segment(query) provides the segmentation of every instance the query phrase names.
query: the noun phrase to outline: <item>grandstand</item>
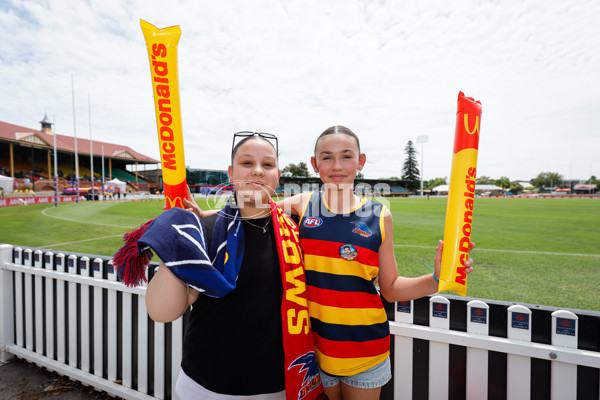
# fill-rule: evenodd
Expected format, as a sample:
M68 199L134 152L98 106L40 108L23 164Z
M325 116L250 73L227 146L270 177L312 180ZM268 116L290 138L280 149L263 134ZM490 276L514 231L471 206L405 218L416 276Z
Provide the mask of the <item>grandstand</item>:
M46 115L40 123L42 129L36 130L0 121L0 174L15 178L15 189L23 189L28 178L35 192L53 190L54 160L53 142L56 138L59 184L59 192L73 186L76 180L75 153L75 142L72 136L61 135L52 131L52 123ZM92 144L93 154L93 174L94 186L102 186L102 161L104 157L104 180L118 179L127 183L127 190L155 192L162 189L162 176L159 161L139 153L127 146L93 140ZM227 171L186 168L187 181L191 191L195 193L222 193L232 191ZM413 194L405 189L407 182L401 180L357 179L355 183L358 191L365 195L406 196ZM91 188L92 175L90 159L90 139L77 138L79 182L80 188ZM318 190L321 184L319 177L281 177L279 186L276 191L279 194L291 194L309 190ZM128 167L135 166L135 173L128 171ZM138 170L138 166L144 166L143 171ZM152 165L152 169L146 169L147 165Z
M54 140L56 138L59 190L72 185L76 178L75 155L75 139L71 136L61 135L52 131L52 123L46 115L40 123L42 129L36 130L0 121L0 174L15 178L15 188L24 187L27 179L33 184L36 191L53 188L52 178L54 174ZM155 166L161 162L139 153L127 146L93 140L92 143L95 186L102 183L102 161L104 157L104 171L106 180L117 178L127 183L131 191L158 189L159 180L153 181L137 173L128 172L127 166L137 166L150 164ZM79 180L81 187L90 187L92 175L90 157L90 139L77 138Z

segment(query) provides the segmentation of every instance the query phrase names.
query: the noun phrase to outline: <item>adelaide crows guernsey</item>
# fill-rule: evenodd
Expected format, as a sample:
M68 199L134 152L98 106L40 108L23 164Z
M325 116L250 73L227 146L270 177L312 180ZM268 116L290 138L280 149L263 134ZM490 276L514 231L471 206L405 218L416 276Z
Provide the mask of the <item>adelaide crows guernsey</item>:
M390 344L388 320L380 298L372 280L379 274L379 248L385 238L384 221L385 206L365 199L353 210L346 214L335 214L328 207L321 192L313 192L309 197L300 220L300 241L305 264L309 312L317 360L321 369L330 374L341 376L355 375L383 362L389 355Z

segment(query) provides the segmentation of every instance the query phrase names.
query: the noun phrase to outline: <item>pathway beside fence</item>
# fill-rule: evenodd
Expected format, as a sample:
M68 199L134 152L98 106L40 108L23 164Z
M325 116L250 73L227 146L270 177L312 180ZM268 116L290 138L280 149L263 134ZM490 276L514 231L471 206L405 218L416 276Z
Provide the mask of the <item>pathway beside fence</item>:
M600 311L562 310L545 307L437 295L409 302L385 303L392 335L393 380L383 388L381 399L600 399ZM145 307L145 286L128 288L118 281L108 257L67 253L3 244L0 248L0 362L16 356L116 396L128 399L175 399L173 387L180 368L183 334L188 314L170 324L156 323L149 319ZM157 264L152 263L150 275Z

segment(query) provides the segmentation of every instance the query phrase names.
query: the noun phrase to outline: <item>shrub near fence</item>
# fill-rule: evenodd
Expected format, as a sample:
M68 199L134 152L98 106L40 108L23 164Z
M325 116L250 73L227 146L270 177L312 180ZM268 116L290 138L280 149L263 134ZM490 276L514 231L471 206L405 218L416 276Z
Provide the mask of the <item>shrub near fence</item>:
M600 399L600 312L565 310L462 298L454 296L432 296L409 302L385 303L391 323L393 378L382 390L381 399L483 399ZM128 288L119 282L108 258L90 255L68 254L40 249L24 248L0 244L0 360L4 361L13 356L20 357L119 397L130 399L175 398L172 388L179 372L186 315L170 324L155 323L148 318L144 302L145 287Z

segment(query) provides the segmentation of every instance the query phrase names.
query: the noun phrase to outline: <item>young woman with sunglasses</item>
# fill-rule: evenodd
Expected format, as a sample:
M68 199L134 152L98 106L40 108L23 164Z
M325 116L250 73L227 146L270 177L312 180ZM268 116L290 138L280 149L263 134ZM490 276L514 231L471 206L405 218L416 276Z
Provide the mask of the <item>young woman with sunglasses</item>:
M176 277L163 263L149 283L146 295L148 313L154 321L169 322L179 318L192 305L184 340L182 369L175 388L179 398L228 399L286 399L287 376L284 372L285 344L282 315L284 289L275 232L270 199L277 186L280 173L278 166L277 144L275 135L242 132L235 135L228 174L235 187L235 196L229 200L237 206L223 209L228 213L235 209L239 210L243 232L243 258L233 290L222 298L209 297L192 288ZM227 219L227 224L233 224L233 219L222 211L203 218L208 243L215 239L213 230L219 217ZM322 389L313 353L313 383L316 392ZM295 394L288 390L287 399L296 399ZM310 353L312 353L312 340L308 332Z

